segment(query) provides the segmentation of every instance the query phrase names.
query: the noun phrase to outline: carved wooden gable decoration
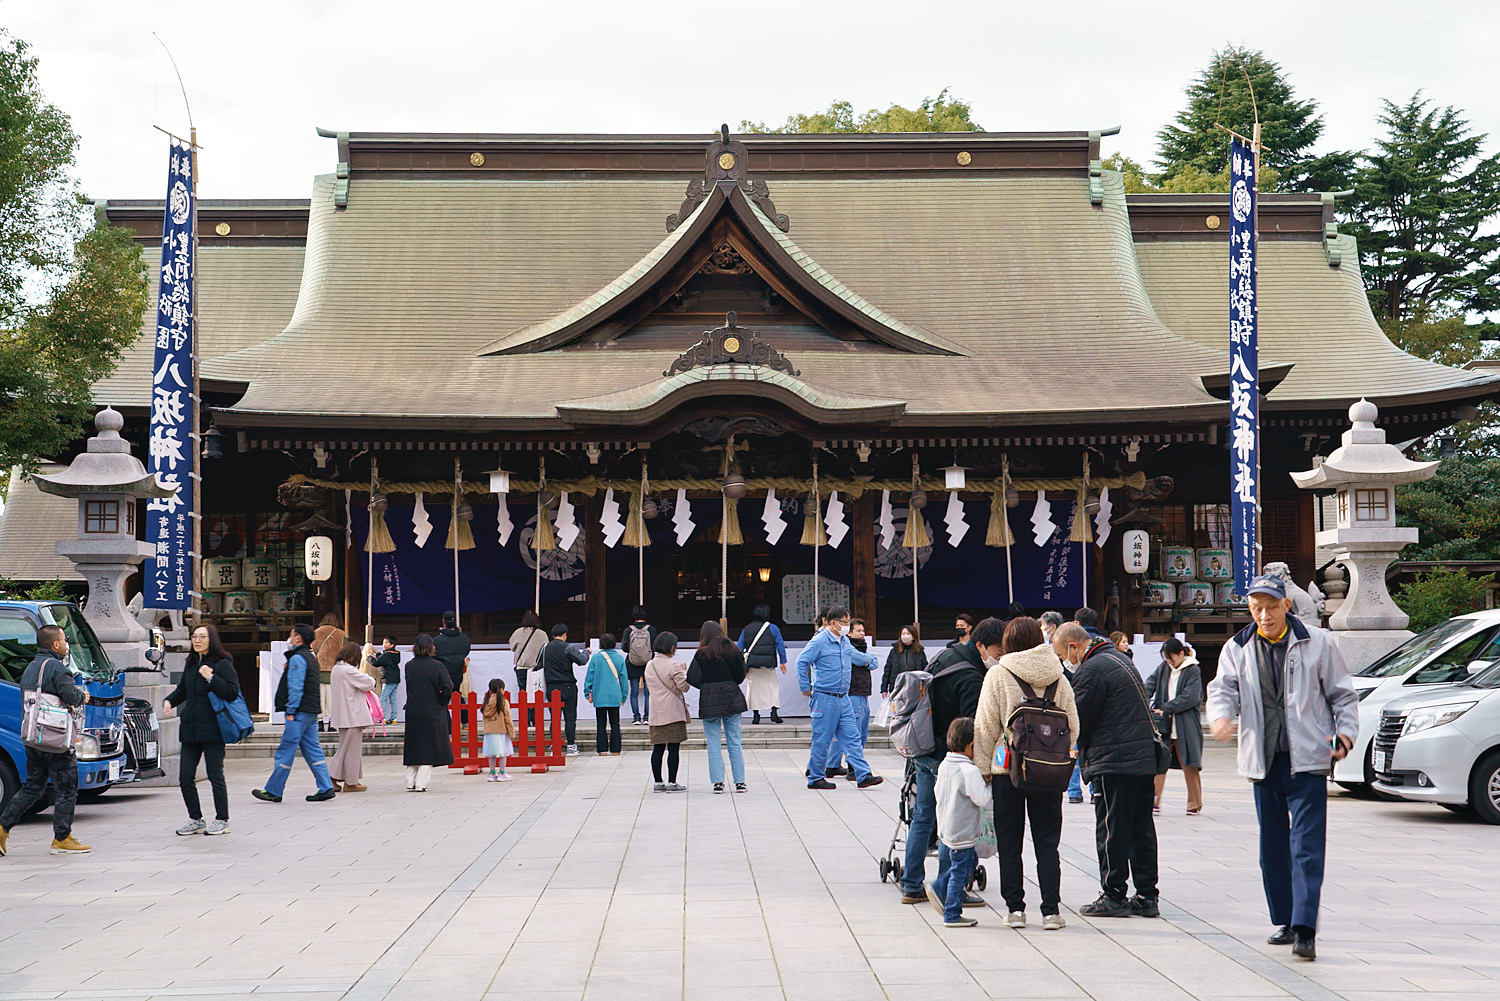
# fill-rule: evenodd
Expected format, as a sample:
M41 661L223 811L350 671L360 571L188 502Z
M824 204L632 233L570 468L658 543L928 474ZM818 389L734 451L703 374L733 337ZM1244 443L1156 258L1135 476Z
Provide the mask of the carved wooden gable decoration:
M795 377L800 374L783 354L775 349L763 339L758 331L737 326L735 313L729 312L724 326L705 332L702 339L682 353L662 375L670 377L699 367L733 363L766 367Z

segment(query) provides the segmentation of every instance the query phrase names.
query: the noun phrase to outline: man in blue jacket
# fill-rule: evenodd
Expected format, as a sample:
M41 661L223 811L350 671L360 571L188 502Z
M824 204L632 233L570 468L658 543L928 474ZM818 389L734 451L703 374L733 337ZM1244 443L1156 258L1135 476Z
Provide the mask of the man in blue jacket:
M321 715L319 664L311 648L315 629L304 623L297 623L287 640L291 648L287 655L287 665L276 691L274 708L286 714L282 737L275 753L273 771L264 789L252 790L252 796L263 801L280 803L299 747L315 778L317 789L305 799L310 802L330 801L336 795L318 735L318 721Z
M854 770L859 788L871 788L884 780L872 772L864 756L857 717L848 697L853 665L872 669L876 664L875 657L855 649L849 642L850 613L847 608L835 606L827 611L827 626L812 638L799 655L796 664L800 690L810 699L813 733L807 776L810 789L830 790L838 787L824 776L832 739L837 735Z

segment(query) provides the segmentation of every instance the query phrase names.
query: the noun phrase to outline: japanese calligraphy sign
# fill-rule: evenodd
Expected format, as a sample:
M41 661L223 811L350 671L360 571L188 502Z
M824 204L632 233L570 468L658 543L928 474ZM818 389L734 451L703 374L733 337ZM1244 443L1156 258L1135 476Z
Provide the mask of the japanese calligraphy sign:
M1148 568L1149 560L1149 535L1145 530L1133 529L1124 533L1122 539L1122 552L1124 571L1129 574L1144 574Z
M1257 285L1256 280L1256 165L1252 149L1236 140L1231 143L1230 196L1229 338L1230 342L1230 484L1232 532L1231 546L1235 585L1244 594L1258 571L1258 491L1259 469Z
M177 488L175 495L147 503L146 539L156 547L156 556L144 564L144 606L154 608L189 609L193 576L191 545L192 489L195 408L193 402L195 249L194 232L196 214L192 172L194 165L191 149L174 141L170 148L154 346L148 467L165 486Z
M331 579L333 566L333 540L326 536L309 536L305 541L305 573L308 579L314 581L325 581Z

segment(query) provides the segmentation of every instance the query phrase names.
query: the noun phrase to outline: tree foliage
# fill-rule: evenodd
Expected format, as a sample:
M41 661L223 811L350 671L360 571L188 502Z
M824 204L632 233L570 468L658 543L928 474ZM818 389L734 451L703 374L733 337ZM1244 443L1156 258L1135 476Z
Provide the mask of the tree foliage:
M1155 192L1176 193L1228 193L1230 189L1230 171L1227 160L1222 171L1216 174L1209 174L1194 166L1187 166L1172 176L1147 174L1139 163L1117 152L1101 162L1105 169L1118 171L1123 175L1126 194ZM1257 191L1275 191L1280 176L1273 167L1262 165L1257 182Z
M1417 527L1420 531L1419 541L1407 547L1401 556L1407 560L1500 560L1500 455L1462 454L1445 457L1433 478L1399 487L1397 493L1399 524Z
M972 120L972 109L968 102L950 97L947 87L935 97L925 97L917 107L910 109L894 103L884 111L873 109L857 116L850 101L836 101L824 112L790 115L780 127L770 127L765 124L746 120L740 123L740 131L750 133L874 133L982 131L982 127Z
M1439 567L1427 572L1418 573L1413 581L1399 588L1393 597L1399 607L1410 617L1409 629L1420 632L1460 614L1475 610L1486 592L1488 584L1495 580L1494 573L1476 579L1465 570L1455 570Z
M1500 155L1481 156L1485 135L1474 133L1455 107L1436 108L1418 93L1401 106L1387 100L1378 120L1386 131L1370 153L1361 154L1348 229L1359 241L1361 265L1373 313L1379 318L1404 324L1444 323L1467 312L1484 312L1500 309L1500 239L1495 223L1500 216Z
M1299 100L1282 67L1259 51L1232 47L1215 52L1209 65L1186 87L1187 106L1158 133L1159 150L1157 159L1163 170L1154 190L1184 190L1163 185L1185 174L1190 185L1202 183L1201 176L1214 177L1227 170L1230 137L1218 124L1250 138L1257 113L1262 127L1262 170L1275 170L1279 190L1332 190L1353 165L1352 153L1334 153L1316 157L1310 152L1322 133L1325 124L1314 100ZM1191 190L1227 190L1227 183L1221 188L1187 188Z
M67 115L46 102L37 78L37 63L25 43L0 31L0 470L18 464L31 471L42 456L58 453L80 434L91 409L90 386L111 372L124 349L135 340L147 299L147 286L140 255L128 232L96 219L91 225L71 173L77 142Z

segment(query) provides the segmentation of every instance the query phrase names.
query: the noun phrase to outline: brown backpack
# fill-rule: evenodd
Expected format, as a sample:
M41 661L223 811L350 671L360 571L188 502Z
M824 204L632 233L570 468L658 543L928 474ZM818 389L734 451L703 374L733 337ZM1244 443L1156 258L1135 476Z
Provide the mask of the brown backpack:
M1055 700L1059 682L1055 681L1039 695L1028 683L1017 677L1017 682L1024 696L1022 703L1012 712L1006 726L1012 732L1010 777L1014 785L1022 791L1063 792L1068 788L1074 768L1072 741L1067 714L1059 708Z

